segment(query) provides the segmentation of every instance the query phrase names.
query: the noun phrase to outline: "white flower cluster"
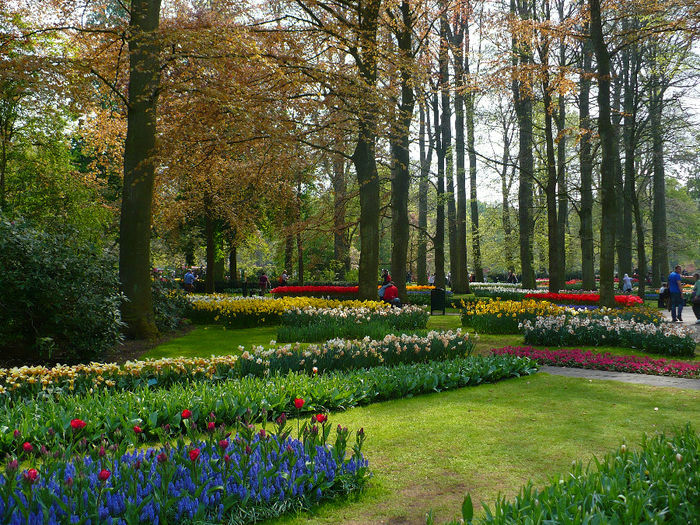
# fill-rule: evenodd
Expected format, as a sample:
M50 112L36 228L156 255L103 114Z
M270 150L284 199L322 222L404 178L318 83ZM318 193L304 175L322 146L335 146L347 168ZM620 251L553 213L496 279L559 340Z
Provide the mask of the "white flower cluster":
M587 316L575 316L559 315L557 316L538 317L534 322L527 320L519 324L519 328L525 333L532 331L552 331L556 332L565 329L568 333L574 335L576 331L597 328L619 335L623 333L637 333L647 335L660 335L668 337L692 338L692 330L683 325L675 325L664 323L657 325L650 323L637 322L633 320L625 320L621 318L605 316L601 318L594 318Z
M242 359L269 366L271 360L301 355L303 359L299 364L303 365L305 360L315 364L319 359L329 355L336 359L372 356L383 362L383 357L391 352L397 354L413 352L417 353L429 351L433 343L439 341L445 349L451 344L461 347L477 337L459 330L445 332L431 331L424 337L406 334L398 335L390 334L379 340L371 340L368 336L360 340L333 339L319 345L313 343L304 349L301 344L297 343L267 349L262 346L253 346L251 352L245 351L241 354Z
M234 301L249 301L253 300L260 301L274 301L277 299L272 296L254 296L247 297L225 294L189 294L185 297L192 303L211 303L215 304L223 302L228 303Z
M405 316L409 316L422 313L425 311L424 307L417 305L409 305L402 308L395 308L387 304L380 307L373 309L365 307L348 307L342 306L333 308L323 307L314 307L310 306L293 308L287 311L302 315L320 317L344 319L353 319L359 322L363 322L381 319L395 318Z
M516 291L533 292L534 290L525 289L521 288L519 283L488 282L470 282L469 284L470 288L490 290L495 289L506 289L510 291Z

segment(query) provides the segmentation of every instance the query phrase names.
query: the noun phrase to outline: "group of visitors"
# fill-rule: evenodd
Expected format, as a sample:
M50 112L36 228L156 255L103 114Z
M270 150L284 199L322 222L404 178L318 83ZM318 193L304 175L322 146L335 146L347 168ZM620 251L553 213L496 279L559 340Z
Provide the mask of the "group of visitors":
M659 292L659 297L658 306L661 308L665 307L670 310L672 318L672 322L683 322L682 313L685 301L683 297L682 288L682 275L681 266L677 265L668 277L668 281L663 283ZM690 296L690 303L694 314L696 318L696 324L700 324L700 273L694 273L695 283Z

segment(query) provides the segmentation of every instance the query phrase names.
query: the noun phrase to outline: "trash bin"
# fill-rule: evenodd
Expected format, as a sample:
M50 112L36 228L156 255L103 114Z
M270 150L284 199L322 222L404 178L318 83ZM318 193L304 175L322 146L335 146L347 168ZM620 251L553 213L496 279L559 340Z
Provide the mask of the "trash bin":
M431 316L434 310L442 310L442 315L445 315L446 303L446 293L444 289L440 288L436 288L431 290L430 303L431 312Z

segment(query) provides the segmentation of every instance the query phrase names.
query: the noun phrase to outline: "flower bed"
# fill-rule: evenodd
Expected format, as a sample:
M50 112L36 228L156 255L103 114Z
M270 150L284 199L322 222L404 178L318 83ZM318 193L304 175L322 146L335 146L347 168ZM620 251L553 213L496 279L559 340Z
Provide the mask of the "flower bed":
M398 364L437 361L467 356L471 354L475 343L469 335L458 331L439 332L431 331L425 338L414 335L387 335L383 340L353 340L333 339L322 345L311 345L306 349L297 344L276 348L264 349L260 347L254 348L252 352L244 352L241 361L241 374L262 375L268 371L283 373L301 371L315 373L333 370L346 370L379 366L393 366Z
M532 300L516 301L505 300L501 301L482 301L468 305L462 312L461 317L463 326L471 326L477 333L496 334L515 334L519 332L519 324L526 320L535 318L539 316L554 315L562 313L566 309L545 301L536 301Z
M179 442L177 446L126 452L123 446L116 454L102 450L84 457L55 459L46 455L41 464L20 473L14 464L0 475L0 515L5 523L36 523L63 524L88 522L99 523L170 523L210 521L244 523L278 516L286 511L307 508L320 500L355 491L363 487L369 476L368 465L361 452L365 432L359 431L350 458L346 458L348 430L338 427L334 446L326 441L330 427L322 414L322 430L314 426L304 434L304 440L291 439L281 419L276 436L263 430L257 433L240 434L230 440L220 428L208 441Z
M345 301L324 299L309 297L284 297L280 299L268 298L250 298L222 295L197 295L190 298L191 303L189 315L193 322L205 324L223 324L230 327L241 328L280 324L282 313L289 309L306 307L333 308L341 305L355 307L364 307L372 309L387 309L387 305L378 301Z
M296 412L294 397L307 399L303 411L342 410L374 402L498 381L502 379L530 374L536 371L538 365L529 359L509 356L471 357L452 360L412 364L309 375L301 373L277 374L262 377L250 376L214 383L207 381L185 384L175 384L169 388L149 389L142 387L120 392L98 391L81 395L65 395L36 402L12 403L6 400L0 404L0 419L4 428L0 433L0 454L19 451L26 441L38 449L42 444L53 452L57 446L75 441L76 430L69 423L76 418L86 421L86 426L78 430L81 439L98 443L105 438L117 443L132 434L134 425L139 426L143 436L148 438L178 435L183 427L182 406L190 407L191 414L187 414L188 424L204 431L208 429L207 414L216 413L217 423L232 425L250 410L252 419L260 419L263 413L273 419L283 413Z
M290 309L284 312L281 318L282 325L279 327L277 337L280 342L310 342L321 341L333 338L361 338L367 336L373 339L378 339L393 331L422 329L426 328L429 317L429 313L419 306L408 306L401 308L390 308L372 309L364 307L343 307L333 308L318 308L310 307Z
M506 347L492 350L493 355L510 355L530 358L543 365L589 369L655 375L684 378L693 378L700 379L700 363L693 363L663 359L654 359L647 357L613 355L609 353L600 353L575 349L547 350L538 350L531 347Z
M680 524L695 523L700 515L700 484L697 479L700 468L700 437L689 425L670 436L660 434L650 438L644 437L639 451L629 450L626 445L585 467L579 462L575 463L571 471L541 490L536 489L529 482L512 501L499 498L492 511L488 506L480 523L489 524L542 523L676 523ZM469 523L473 513L471 498L467 498L462 508L465 523Z
M551 293L529 293L525 295L526 299L542 300L559 303L580 304L597 304L600 300L600 294L596 293ZM615 302L620 305L627 306L632 306L638 304L643 304L643 300L639 297L634 295L616 295Z
M648 352L676 356L694 356L696 344L689 329L679 325L645 323L605 316L601 318L590 316L577 316L557 315L524 321L521 325L526 344L565 346L597 346L604 345L636 348Z

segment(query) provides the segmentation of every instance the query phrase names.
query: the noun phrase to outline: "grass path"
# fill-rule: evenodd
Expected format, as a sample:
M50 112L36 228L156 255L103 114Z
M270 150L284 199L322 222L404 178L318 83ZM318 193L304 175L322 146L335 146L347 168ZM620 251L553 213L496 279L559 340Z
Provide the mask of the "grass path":
M541 374L489 385L376 404L333 415L330 422L354 429L364 427L368 437L365 451L375 476L368 491L360 499L322 505L312 514L283 518L274 522L288 525L345 523L354 525L380 523L403 524L423 524L426 511L432 508L440 522L457 515L465 492L470 492L477 508L481 509L481 502L492 503L500 492L511 497L531 478L537 487L544 485L553 476L566 473L574 459L587 461L614 449L624 442L637 446L643 432L668 431L689 421L700 428L700 392L569 378Z

